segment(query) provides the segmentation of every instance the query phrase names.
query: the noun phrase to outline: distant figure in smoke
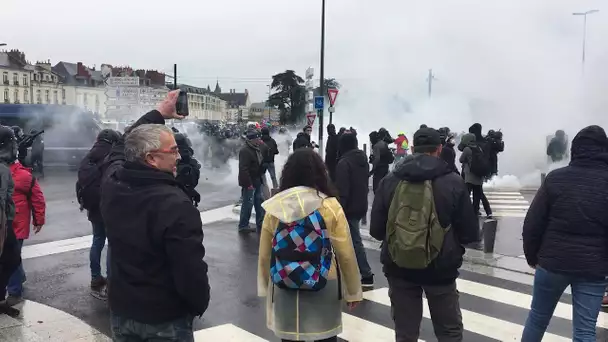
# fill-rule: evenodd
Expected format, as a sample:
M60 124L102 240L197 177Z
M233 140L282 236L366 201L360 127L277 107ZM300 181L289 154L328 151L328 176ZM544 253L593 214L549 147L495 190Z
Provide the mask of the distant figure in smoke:
M29 147L24 144L21 144L25 137L25 135L22 130L21 127L17 126L13 126L11 127L14 133L17 140L18 146L18 159L21 164L27 167L26 163L26 159L28 152L27 147Z
M300 148L314 148L312 143L311 142L312 127L308 125L304 127L303 131L299 133L293 143L293 151L294 151Z
M396 148L395 159L396 163L403 159L408 154L409 148L409 141L406 136L404 132L400 132L394 142L395 146L396 144Z
M443 127L438 130L439 131L442 147L440 155L440 159L444 160L448 164L448 168L453 172L460 174L456 166L455 161L456 153L454 149L455 144L453 135L448 127Z
M279 152L277 143L270 135L269 128L265 127L261 129L261 139L267 147L267 152L264 158L264 167L270 175L273 186L273 189L277 189L279 187L276 175L275 162L275 157Z
M393 154L387 145L393 142L393 140L388 132L385 128L381 128L377 133L377 142L373 146L373 152L372 169L369 174L373 177L373 191L375 192L381 180L388 174L390 164L394 163L394 158Z
M563 160L563 159L567 157L567 151L568 143L567 138L563 130L557 130L554 136L547 147L547 154L551 159L553 163L559 162Z
M178 133L173 136L175 136L175 140L179 150L180 156L181 157L177 164L176 180L182 185L195 206L197 206L201 199L200 195L195 188L198 184L200 176L200 171L201 165L194 157L194 152L188 140L183 133Z
M262 178L265 172L263 168L263 157L267 152L267 146L259 139L257 131L250 129L246 134L247 139L244 145L239 152L239 162L238 183L242 190L242 202L238 229L239 233L248 233L257 231L261 231L263 218L265 213L262 207L263 197L263 182ZM256 229L250 228L249 223L252 211L255 206L256 216Z
M338 155L338 147L339 137L336 133L335 125L329 124L327 127L327 132L328 136L326 145L325 156L325 164L328 170L329 175L331 180L335 182L335 172L337 163Z

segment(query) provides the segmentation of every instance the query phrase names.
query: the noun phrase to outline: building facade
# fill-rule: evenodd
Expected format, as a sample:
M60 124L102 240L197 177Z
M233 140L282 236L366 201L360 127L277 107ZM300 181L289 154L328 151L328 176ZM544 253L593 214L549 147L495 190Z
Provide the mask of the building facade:
M214 92L218 97L226 101L226 113L224 120L231 122L245 122L249 121L249 113L251 105L250 97L247 89L242 93L237 93L235 89L230 89L228 93L222 93L219 83L217 83Z
M280 112L278 109L274 108L268 106L266 102L259 102L255 103L252 103L249 109L249 121L259 121L264 120L277 121L279 120Z
M55 65L52 69L63 78L65 93L64 97L66 104L75 105L85 110L93 113L97 116L102 117L105 112L105 89L103 80L100 71L84 66L81 62L73 63L61 61Z

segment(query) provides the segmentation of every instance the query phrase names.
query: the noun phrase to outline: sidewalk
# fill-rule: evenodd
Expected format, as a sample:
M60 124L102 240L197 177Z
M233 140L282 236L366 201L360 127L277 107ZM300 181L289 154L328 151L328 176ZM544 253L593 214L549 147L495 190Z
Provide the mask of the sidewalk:
M0 315L0 342L86 342L104 342L112 340L79 319L64 312L39 303L26 301L14 307L22 311L18 318L13 318L6 315Z

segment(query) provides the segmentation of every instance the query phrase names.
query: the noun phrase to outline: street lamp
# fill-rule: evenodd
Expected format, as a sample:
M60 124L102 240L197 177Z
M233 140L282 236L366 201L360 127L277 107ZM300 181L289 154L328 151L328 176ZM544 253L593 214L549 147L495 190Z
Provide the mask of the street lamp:
M324 68L325 29L325 0L322 0L321 26L321 39L320 62L320 96L325 96ZM324 107L318 111L319 121L319 139L318 143L320 147L319 150L320 155L323 157L323 121Z
M4 43L0 43L0 46L5 46L8 44Z
M599 10L589 10L585 12L576 12L572 14L575 16L583 16L584 20L584 25L583 42L582 59L582 63L583 73L584 71L585 64L586 46L586 33L587 19L587 15L599 12Z

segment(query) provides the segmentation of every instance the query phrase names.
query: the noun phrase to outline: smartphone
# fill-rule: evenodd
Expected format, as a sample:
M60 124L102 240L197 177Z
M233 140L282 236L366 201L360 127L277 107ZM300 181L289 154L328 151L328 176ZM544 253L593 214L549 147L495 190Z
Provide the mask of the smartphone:
M187 116L189 115L188 102L188 95L186 91L182 90L180 90L176 104L176 110L177 114L183 116Z

